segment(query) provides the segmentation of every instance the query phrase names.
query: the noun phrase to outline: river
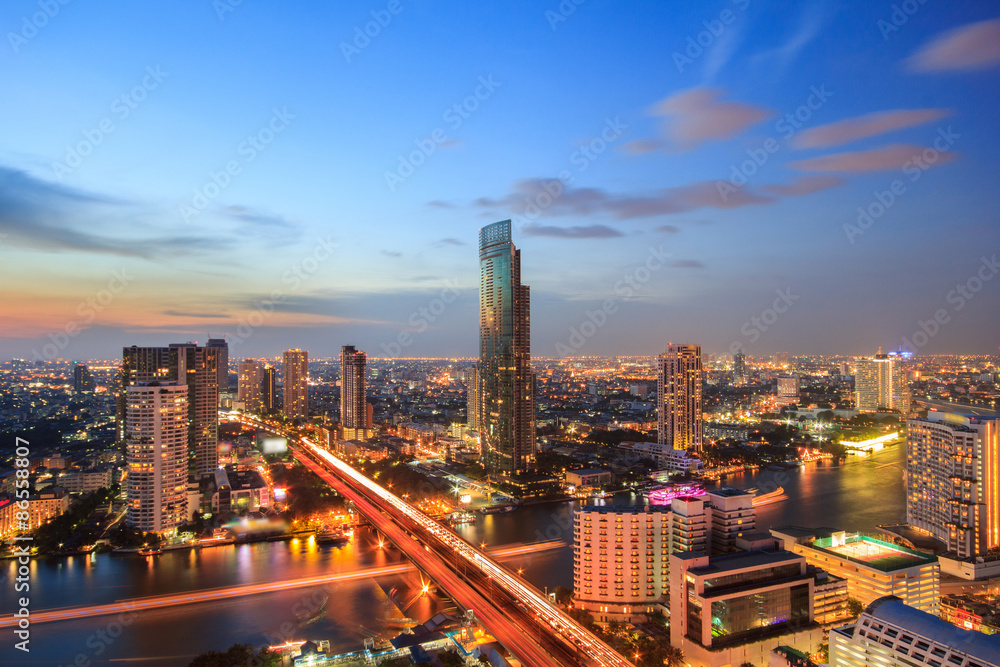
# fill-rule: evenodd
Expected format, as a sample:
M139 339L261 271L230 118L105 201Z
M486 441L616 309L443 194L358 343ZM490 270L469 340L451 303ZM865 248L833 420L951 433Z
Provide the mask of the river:
M385 619L402 613L421 622L446 607L432 596L421 596L419 575L412 573L371 580L367 579L114 616L32 625L29 654L15 650L12 629L5 629L0 648L0 665L78 665L124 663L141 666L184 665L195 655L208 650L222 650L237 642L278 643L287 639L328 639L337 652L359 649L367 636L380 633L390 636L400 629ZM376 535L359 529L351 543L341 546L319 545L307 540L229 546L165 554L154 559L98 555L33 560L30 577L30 609L34 611L107 603L130 598L308 577L401 561L395 549L378 549ZM764 492L782 486L788 498L757 508L758 530L790 524L868 532L880 524L902 522L905 518L905 448L897 446L839 464L823 462L788 471L766 471L730 476L722 484L738 488L756 488ZM473 543L487 543L487 547L554 539L572 543L572 516L580 502L526 506L512 513L477 517L477 523L457 526L458 533ZM539 587L572 586L572 550L568 547L505 561ZM16 607L13 560L0 564L0 610L7 615ZM642 498L621 493L606 503L637 504Z

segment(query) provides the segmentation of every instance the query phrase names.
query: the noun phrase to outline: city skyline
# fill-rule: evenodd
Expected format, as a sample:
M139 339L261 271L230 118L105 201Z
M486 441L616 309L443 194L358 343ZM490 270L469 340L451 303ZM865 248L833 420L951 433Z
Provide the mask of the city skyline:
M126 8L111 20L90 8L61 13L26 37L12 29L2 80L14 95L39 101L2 110L14 132L0 149L0 253L12 295L0 338L0 357L51 358L110 358L119 344L153 345L164 336L200 340L208 333L229 339L233 357L274 356L290 342L329 357L348 340L361 344L373 356L472 356L475 351L476 277L469 250L482 223L510 216L526 250L538 304L533 355L557 357L559 344L577 354L652 353L665 337L701 341L707 353L739 347L752 356L784 350L862 354L878 345L930 353L986 353L997 349L988 329L1000 297L993 283L997 229L990 204L989 165L1000 144L989 110L995 108L998 55L993 45L1000 26L988 7L924 7L901 23L889 9L857 3L834 9L809 4L788 13L744 2L625 10L593 2L566 17L550 9L470 8L460 17L408 6L365 41L356 36L381 7L274 10L243 5L227 11L165 7L161 21L188 34L187 42L144 33L142 8ZM209 59L206 45L237 45L266 34L281 56L247 53L240 62ZM222 79L245 84L239 97L225 101L205 91ZM30 5L5 6L0 21L20 27ZM436 30L455 38L431 53L417 45ZM136 52L111 37L124 31L145 36ZM590 337L577 334L591 315L606 322ZM330 88L358 100L348 108L331 103ZM378 95L360 94L372 79L387 83ZM534 99L531 123L511 121ZM483 31L509 35L486 50ZM342 185L332 191L307 186L318 179ZM538 71L562 73L556 85Z

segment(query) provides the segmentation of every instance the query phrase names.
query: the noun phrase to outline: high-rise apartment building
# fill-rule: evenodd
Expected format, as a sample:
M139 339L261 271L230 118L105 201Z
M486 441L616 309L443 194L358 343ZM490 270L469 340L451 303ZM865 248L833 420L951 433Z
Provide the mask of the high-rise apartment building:
M907 605L897 597L887 596L874 601L864 610L855 623L832 630L829 636L829 667L838 667L1000 667L1000 648L994 637L975 631L960 629L933 615Z
M366 396L367 375L366 354L350 345L344 345L341 352L341 398L340 402L341 420L341 426L344 432L344 439L366 438L368 434L368 414Z
M123 348L123 356L118 378L117 427L119 442L124 443L126 396L128 387L155 381L168 381L189 387L187 399L188 413L188 473L198 478L213 474L218 462L218 348L201 347L194 343L172 344L167 347L140 347L134 346Z
M478 369L474 367L467 374L467 425L470 430L478 430L480 421L480 395Z
M910 396L907 379L907 372L904 366L904 358L897 354L883 354L880 348L875 356L868 358L856 359L855 378L856 408L860 412L896 411L907 417L910 410Z
M174 382L153 382L128 386L125 391L125 448L127 473L127 523L137 530L170 535L180 525L188 520L187 505L189 387Z
M177 382L188 385L189 427L189 472L197 479L213 474L218 466L218 432L219 428L218 409L218 348L201 347L194 343L170 344L169 349L176 352L177 366Z
M530 287L521 284L520 252L512 243L510 219L481 228L479 235L480 281L480 332L479 385L481 389L480 438L483 463L489 473L510 477L529 471L533 465L535 452L535 403L534 380L530 360Z
M264 375L262 363L252 359L247 359L239 362L238 367L238 389L237 400L242 403L246 412L257 413L262 412L263 406L262 392Z
M746 384L748 380L748 376L746 364L746 356L742 350L739 350L733 357L733 383L738 386L741 386Z
M284 351L283 359L283 413L287 418L308 417L308 352L297 348Z
M229 388L228 343L225 338L209 338L205 347L217 348L217 354L218 390L220 393L227 392Z
M701 449L703 437L702 362L700 345L668 343L665 354L659 355L658 394L658 443L669 445L675 449Z
M990 550L1000 547L1000 446L998 442L999 418L929 411L927 417L907 420L907 522L913 527L928 531L946 544L948 550L960 559L984 555Z
M95 384L93 377L88 368L85 364L76 364L74 367L74 391L79 392L91 392L95 390Z
M264 414L274 414L277 406L276 399L276 372L274 366L267 364L263 369L263 375L261 392L262 410Z

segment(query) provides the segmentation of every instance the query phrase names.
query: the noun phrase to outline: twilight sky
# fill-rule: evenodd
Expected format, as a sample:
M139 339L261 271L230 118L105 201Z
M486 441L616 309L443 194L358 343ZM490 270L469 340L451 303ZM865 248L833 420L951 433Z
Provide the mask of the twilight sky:
M274 355L297 346L320 358L352 343L373 356L465 356L477 353L478 227L512 217L525 282L532 287L532 354L658 354L667 341L701 342L706 352L870 353L878 345L932 353L996 351L1000 303L997 157L1000 153L1000 10L985 3L719 1L430 3L407 0L341 3L210 0L149 3L11 0L0 5L0 127L0 269L5 301L0 326L0 358L114 358L125 344L163 344L226 335L232 357Z

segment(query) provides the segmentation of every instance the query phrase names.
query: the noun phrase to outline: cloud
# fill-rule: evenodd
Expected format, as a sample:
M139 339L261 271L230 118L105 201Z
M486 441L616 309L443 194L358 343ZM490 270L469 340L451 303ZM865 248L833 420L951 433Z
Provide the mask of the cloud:
M686 212L705 207L727 209L768 203L772 199L754 193L746 189L740 189L722 198L716 181L699 181L687 185L665 189L654 195L646 196L630 196L611 199L605 203L604 208L619 219L628 219Z
M48 252L81 252L147 259L204 254L211 251L229 250L234 245L231 239L190 235L160 236L136 236L135 205L41 180L15 169L0 166L0 233L6 234L4 244Z
M792 184L780 184L766 185L762 189L770 194L780 197L791 197L809 194L841 185L845 182L842 178L830 175L824 175L822 176L811 176L798 178Z
M216 319L228 319L229 315L222 313L216 313L188 312L170 309L161 311L164 314L172 317L193 318Z
M658 102L650 111L655 115L665 117L665 134L678 152L691 150L708 141L733 138L751 126L773 116L771 111L758 107L739 103L719 101L724 91L714 88L695 88L678 93Z
M934 72L985 69L1000 64L1000 19L993 19L970 24L947 31L925 45L906 61L910 70L921 72Z
M643 139L645 140L635 140L627 142L621 146L621 150L626 153L632 155L642 155L658 151L665 148L666 144L659 140Z
M782 72L798 58L799 54L816 36L825 23L822 4L817 2L804 9L798 28L784 44L753 56L753 61L755 65L768 67L773 78L777 72Z
M706 55L704 69L704 79L710 82L722 68L729 62L741 43L743 36L743 31L735 25L725 30Z
M434 245L438 247L447 245L462 246L467 245L462 240L452 237L449 237L438 240Z
M789 163L789 167L804 171L830 171L855 173L877 171L888 171L902 168L905 163L916 158L920 158L926 149L922 146L897 144L869 150L838 153ZM957 153L946 151L936 151L937 159L932 163L938 165L950 162Z
M698 269L705 268L705 266L702 262L695 260L679 260L681 259L670 262L669 266L673 268L681 268Z
M429 207L433 208L450 209L455 208L454 204L440 200L434 200L425 204Z
M662 225L655 228L654 231L665 234L676 234L681 230L677 227L672 225Z
M398 258L402 257L402 253L397 251L381 250L380 253L385 256L393 258Z
M947 109L917 109L913 110L896 110L873 113L803 130L793 140L793 145L797 148L823 148L836 146L906 128L917 126L949 116L952 112Z
M610 238L623 236L622 232L604 225L560 227L529 224L522 229L526 236L540 236L558 238L573 239Z
M264 213L239 205L232 205L222 209L223 215L239 223L234 231L240 235L266 240L270 243L290 244L298 240L302 234L301 229L282 216Z

